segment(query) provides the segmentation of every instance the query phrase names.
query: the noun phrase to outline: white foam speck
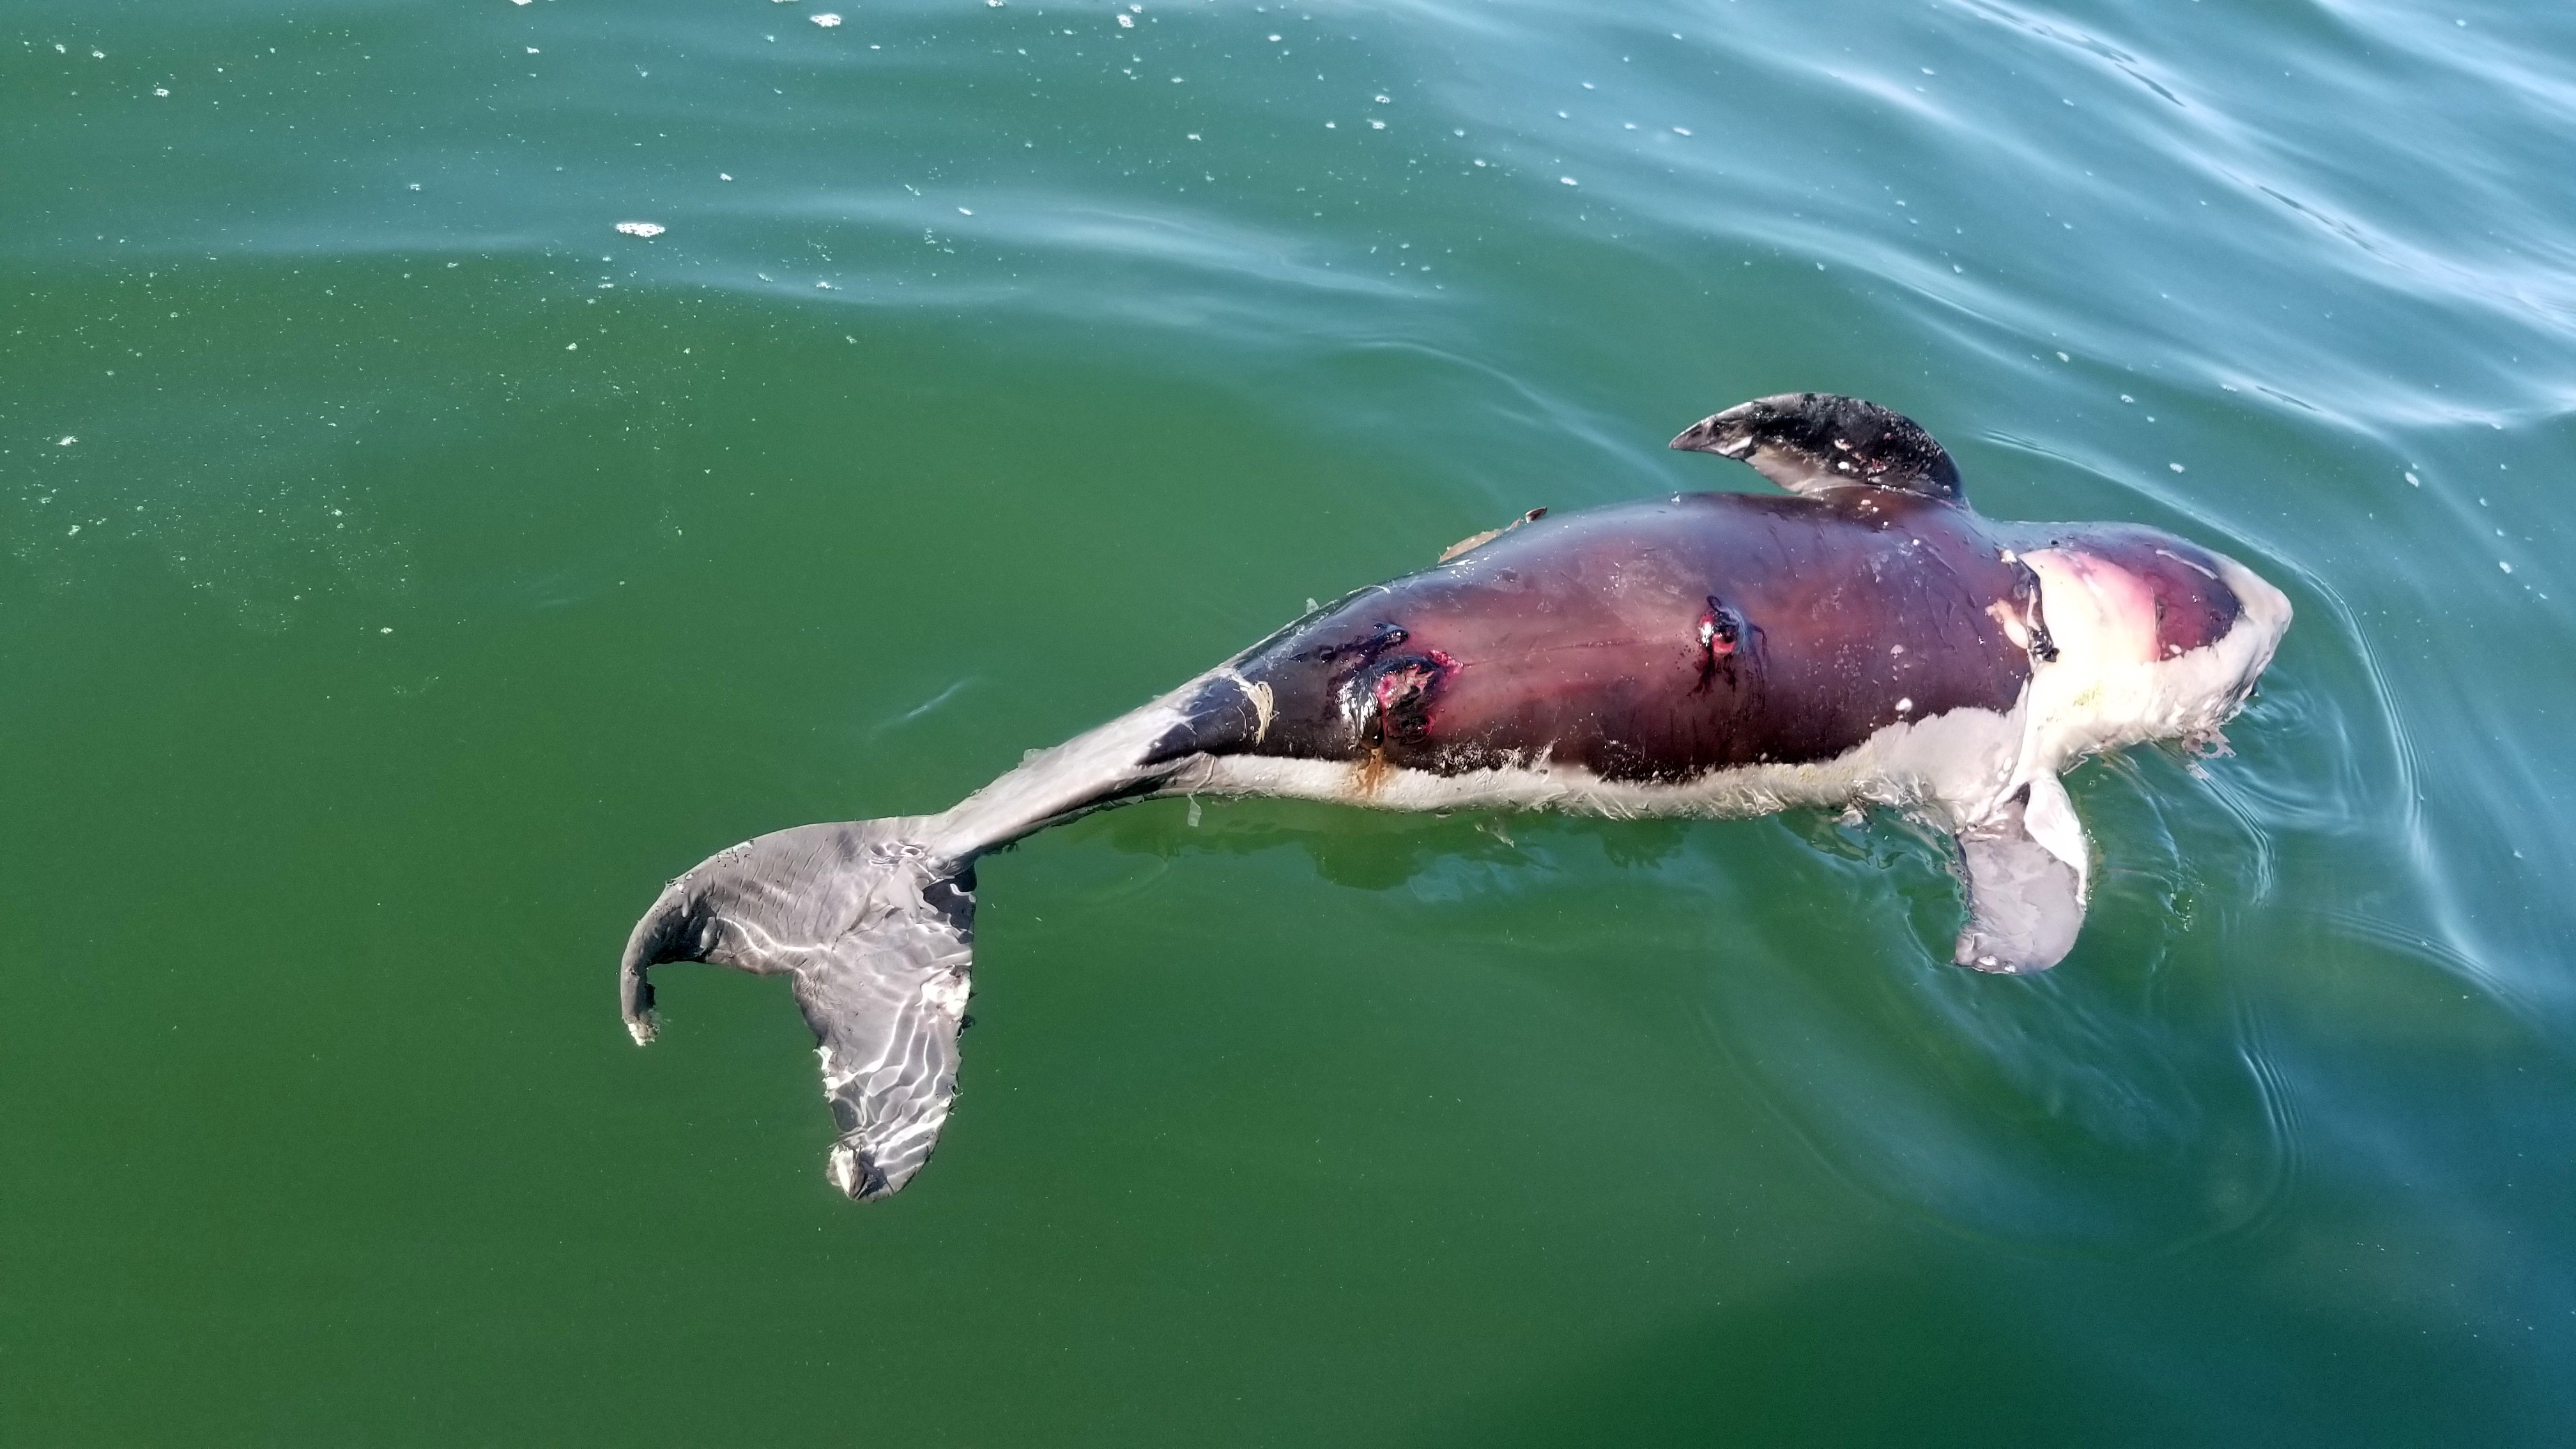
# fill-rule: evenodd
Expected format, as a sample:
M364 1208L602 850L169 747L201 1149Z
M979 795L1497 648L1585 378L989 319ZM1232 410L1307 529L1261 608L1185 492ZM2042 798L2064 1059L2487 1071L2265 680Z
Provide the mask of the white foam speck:
M2407 471L2403 475L2406 481L2412 486L2420 487L2420 481L2416 475L2411 471Z
M388 635L395 631L390 627L380 627L379 634Z
M1124 28L1133 28L1135 23L1132 17L1126 14L1120 14L1116 17L1118 25Z
M963 207L957 207L959 214L971 217L974 213L970 209Z
M1569 176L1564 176L1559 178L1561 183L1568 186L1578 186L1579 183L1576 178Z
M842 22L842 17L835 13L821 13L809 17L812 23L824 28L831 28L839 26Z
M166 97L170 95L170 91L166 88L160 87L156 87L152 93L157 97Z
M730 182L734 179L731 175L724 173L719 173L718 179L723 182Z
M1382 130L1386 129L1386 122L1375 120L1368 122L1373 129Z
M2178 474L2182 474L2186 471L2184 465L2177 462L2173 462L2168 465L2171 472Z
M1687 128L1677 126L1671 128L1672 132L1677 135L1688 137L1694 134Z
M78 440L76 436L69 435L65 435L58 440L58 446L70 446L76 444Z
M2503 572L2509 575L2514 571L2510 562L2499 560L2499 567Z
M642 221L624 221L615 224L614 229L622 234L648 239L664 234L667 228L660 224Z

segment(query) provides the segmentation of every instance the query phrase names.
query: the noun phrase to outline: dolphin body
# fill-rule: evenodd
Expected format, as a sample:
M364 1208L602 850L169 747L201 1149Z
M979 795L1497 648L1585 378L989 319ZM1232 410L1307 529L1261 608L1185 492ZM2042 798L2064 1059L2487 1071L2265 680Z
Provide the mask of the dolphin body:
M2085 755L2158 739L2208 738L2242 706L2290 623L2289 600L2234 560L2134 524L1999 524L1973 512L1947 453L1914 422L1859 399L1795 393L1744 403L1693 425L1671 446L1744 460L1791 495L1682 494L1521 521L1457 545L1433 568L1350 594L1142 707L1025 761L944 813L783 829L722 851L670 882L633 930L621 963L622 1012L639 1045L653 1039L651 966L684 959L785 976L818 1041L825 1092L842 1133L827 1155L828 1177L854 1200L895 1193L926 1163L950 1109L969 988L976 859L998 847L1098 808L1171 795L1280 795L1407 811L1492 806L1612 815L1751 816L1794 807L1882 807L1906 811L1954 838L1969 911L1953 959L1990 973L2046 970L2072 949L2086 909L2090 851L2059 774Z

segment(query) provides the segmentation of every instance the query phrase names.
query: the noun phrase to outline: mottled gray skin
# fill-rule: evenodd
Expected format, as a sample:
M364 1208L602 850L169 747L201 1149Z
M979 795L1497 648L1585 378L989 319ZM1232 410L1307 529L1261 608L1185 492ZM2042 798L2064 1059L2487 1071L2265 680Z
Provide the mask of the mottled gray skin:
M634 930L621 969L625 1015L639 1043L652 1035L650 966L692 959L789 976L820 1044L827 1093L842 1127L829 1174L854 1199L895 1192L926 1161L955 1089L955 1040L968 990L974 859L1044 826L1133 799L1182 792L1299 793L1363 804L1528 803L1612 813L1747 813L1797 803L1919 803L1957 833L1972 906L1956 959L1991 971L2044 970L2071 948L2084 913L2085 848L2051 767L1997 797L1928 798L1913 766L1902 780L1871 764L1896 747L2026 751L2034 678L2057 659L2041 577L2025 558L2060 559L2113 580L2134 653L2188 674L2229 640L2251 667L2220 679L2188 718L2213 723L2241 703L2288 614L2248 654L2232 577L2279 598L2236 566L2172 536L2134 526L1991 524L1968 508L1949 457L1914 423L1859 400L1801 393L1744 404L1695 425L1672 446L1742 459L1800 496L1693 493L1523 521L1455 548L1439 565L1323 607L1176 692L1023 764L941 816L799 827L733 847L673 882ZM2111 727L2068 748L2148 736ZM1807 796L1755 783L1795 777Z

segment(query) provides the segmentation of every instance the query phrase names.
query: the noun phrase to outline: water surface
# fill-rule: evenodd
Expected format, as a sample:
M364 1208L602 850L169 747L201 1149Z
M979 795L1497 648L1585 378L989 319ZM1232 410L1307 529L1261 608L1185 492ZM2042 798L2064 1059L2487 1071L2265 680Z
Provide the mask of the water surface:
M2576 1426L2576 831L2564 745L2576 705L2565 486L2576 446L2576 18L2545 6L2331 3L1072 3L773 0L19 4L0 27L0 876L13 903L0 1060L0 1437L12 1443L2556 1444ZM1530 817L1389 818L1284 802L1151 804L1056 830L987 865L964 1095L936 1164L897 1200L854 1209L828 1187L810 1044L779 983L673 970L662 1046L637 1053L614 1016L613 955L658 882L728 841L796 822L930 810L1347 590L1524 511L1760 480L1662 442L1718 406L1797 387L1870 396L1932 427L1989 515L2154 523L2240 557L2291 592L2299 620L2224 758L2138 751L2070 779L2102 859L2091 928L2059 972L2006 982L1945 965L1959 910L1938 844L1901 820L1617 824Z

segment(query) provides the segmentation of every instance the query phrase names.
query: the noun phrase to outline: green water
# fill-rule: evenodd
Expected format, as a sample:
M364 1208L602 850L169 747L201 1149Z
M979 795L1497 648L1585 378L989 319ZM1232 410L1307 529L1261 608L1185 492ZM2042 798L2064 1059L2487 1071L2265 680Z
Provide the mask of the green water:
M0 1443L49 1444L2565 1444L2576 1431L2576 794L2565 757L2576 686L2566 490L2576 439L2576 14L2490 0L1257 4L943 0L12 3L0 25L0 1078ZM1718 406L1793 387L1866 395L1925 421L1992 516L2142 520L2242 557L2292 593L2299 620L2225 759L2138 752L2071 778L2103 862L2087 936L2052 976L1989 980L1944 965L1959 906L1936 846L1900 821L1688 824L1382 817L1279 802L1154 804L1089 819L987 863L962 1098L936 1163L896 1200L855 1208L829 1187L811 1046L780 982L670 968L662 1044L637 1052L615 1016L615 952L664 877L759 830L943 807L1019 758L1163 690L1327 596L1412 567L1521 511L1759 480L1662 442Z

